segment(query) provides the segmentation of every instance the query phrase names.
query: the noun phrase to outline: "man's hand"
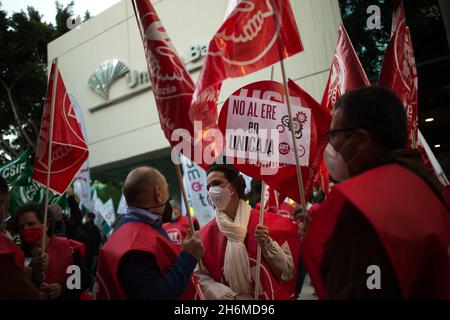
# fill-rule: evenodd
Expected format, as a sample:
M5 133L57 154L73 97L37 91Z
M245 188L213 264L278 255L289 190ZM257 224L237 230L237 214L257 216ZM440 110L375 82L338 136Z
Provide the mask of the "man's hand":
M47 297L47 299L52 300L56 299L60 297L62 292L62 288L60 284L56 283L49 284L45 283L43 285L42 283L41 289L45 294Z
M188 252L199 260L201 259L204 254L204 245L201 237L199 232L198 231L194 232L193 233L191 229L189 229L188 233L182 245L182 250Z
M41 255L42 250L40 248L36 248L33 252L34 256L30 264L30 266L35 274L38 273L44 272L48 267L49 261L49 255L45 252Z
M311 216L309 214L305 214L307 215L304 215L302 221L299 222L298 225L299 228L298 233L301 239L303 239L305 236L308 228L312 220Z
M259 224L256 226L255 233L255 239L261 247L261 248L265 248L269 243L270 242L269 231L268 227L264 225Z

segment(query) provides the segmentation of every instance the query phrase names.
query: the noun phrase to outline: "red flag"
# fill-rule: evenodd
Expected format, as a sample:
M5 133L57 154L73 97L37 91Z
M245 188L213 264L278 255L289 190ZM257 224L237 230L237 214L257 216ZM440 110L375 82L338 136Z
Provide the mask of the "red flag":
M194 83L177 53L169 37L151 3L150 0L134 0L133 4L144 47L153 92L159 114L161 127L167 140L173 148L179 143L178 138L172 139L173 132L178 129L184 130L190 142L188 146L189 150L183 149L184 155L200 165L204 164L201 157L194 159L194 146L192 138L194 135L194 128L188 114L194 90Z
M409 137L409 147L414 148L417 146L418 134L418 80L415 60L410 31L406 23L404 9L402 1L394 1L395 9L393 17L391 36L385 55L379 81L379 85L389 88L397 94L403 102L407 117Z
M347 33L343 24L341 23L338 34L338 39L335 54L333 59L327 84L322 100L321 105L332 111L336 102L340 96L350 90L356 89L371 85L357 55Z
M33 180L55 192L62 194L64 193L83 164L88 157L89 153L87 145L84 138L72 104L59 71L55 74L56 67L56 59L52 65L51 70L41 124L40 133L36 151L33 174L32 176ZM49 148L50 130L52 125L53 130L51 140L52 147L50 167L50 183L47 187L47 177ZM54 113L53 123L51 123L51 116L52 102L54 106L53 115ZM54 76L57 77L54 84ZM55 83L57 88L53 88Z
M243 76L262 69L303 50L302 45L290 4L288 0L242 0L236 6L209 43L208 52L195 89L190 115L193 121L202 121L203 129L216 128L217 110L217 102L221 84L225 79Z

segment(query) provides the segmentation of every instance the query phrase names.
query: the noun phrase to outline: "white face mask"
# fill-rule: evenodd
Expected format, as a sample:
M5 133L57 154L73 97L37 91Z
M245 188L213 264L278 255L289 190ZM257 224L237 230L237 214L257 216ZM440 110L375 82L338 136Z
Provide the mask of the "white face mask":
M336 151L332 145L329 142L324 152L324 159L328 170L331 177L335 180L339 182L343 181L350 178L350 176L347 163L346 162L340 153Z
M227 186L223 188L219 186L214 186L209 188L208 195L211 201L216 208L222 211L227 207L231 199L233 192L228 188L229 184Z

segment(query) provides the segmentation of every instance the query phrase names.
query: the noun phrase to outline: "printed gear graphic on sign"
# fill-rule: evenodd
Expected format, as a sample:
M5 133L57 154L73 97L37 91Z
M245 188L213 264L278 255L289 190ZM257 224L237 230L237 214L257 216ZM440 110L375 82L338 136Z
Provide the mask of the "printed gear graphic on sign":
M284 126L288 128L289 128L289 117L290 116L286 115L284 116L283 116L281 121L283 125Z
M296 119L294 119L293 122L294 131L296 132L301 129L302 124Z
M299 129L295 131L296 140L297 139L301 139L303 135L303 124L300 124L299 127Z
M307 119L308 119L306 114L304 112L300 111L296 113L295 120L296 120L301 124L302 124L306 123Z
M303 124L307 121L307 117L305 113L300 111L301 112L297 112L296 116L293 120L293 125L296 139L300 139L303 135ZM290 131L289 120L289 115L284 115L281 120L282 126L286 128ZM280 124L277 128L280 133L284 132L284 130L280 130Z

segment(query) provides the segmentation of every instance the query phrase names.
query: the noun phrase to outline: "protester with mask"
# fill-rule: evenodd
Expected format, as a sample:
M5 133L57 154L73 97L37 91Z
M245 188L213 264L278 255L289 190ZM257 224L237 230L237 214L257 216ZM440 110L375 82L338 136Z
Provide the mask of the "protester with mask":
M189 232L180 249L173 245L162 226L164 222L170 222L172 218L172 209L169 201L170 197L167 182L163 175L156 169L149 167L140 167L130 172L124 183L124 195L128 206L126 215L121 219L113 233L101 250L96 281L96 299L140 299L151 300L184 298L194 299L196 291L193 284L192 273L198 261L203 255L204 249L200 234L196 232Z
M370 87L350 92L341 97L336 103L329 133L329 143L324 154L326 164L330 174L338 183L314 215L302 247L303 259L319 298L338 299L448 299L450 292L450 264L448 252L450 244L450 219L449 206L441 196L442 188L436 177L430 175L422 163L419 152L406 150L408 139L406 116L403 105L399 98L389 90L378 87Z
M0 289L0 300L37 300L45 298L45 295L40 293L26 274L24 268L25 263L23 253L17 245L12 241L11 237L4 228L4 223L9 205L9 188L5 180L0 175ZM44 255L37 258L36 263L38 267L34 269L38 272L42 271L38 269L45 269L48 262L48 256Z
M245 181L236 169L230 165L214 165L208 170L207 181L208 195L212 203L216 208L216 218L200 230L207 249L201 264L195 272L206 299L254 299L254 293L254 274L258 243L262 248L261 271L260 281L261 285L259 299L294 299L297 263L292 256L298 257L299 238L297 234L297 226L287 219L268 212L264 212L264 224L259 224L259 211L251 208L245 201Z
M172 242L176 245L181 245L183 240L185 239L189 229L190 229L190 225L188 216L183 216L181 213L181 207L179 202L175 200L171 200L170 202L173 210L172 215L172 221L163 224L163 228L167 233ZM198 221L195 217L192 217L194 228L195 231L199 230L199 226Z
M48 222L46 233L43 229L44 213L44 206L38 203L29 203L23 205L16 210L12 222L13 233L19 233L22 244L22 248L26 257L35 257L41 255L41 250L42 240L44 240L45 246L45 252L48 254L49 260L47 269L33 278L33 282L46 294L47 299L54 300L54 299L75 300L79 299L87 288L88 284L88 274L84 264L81 252L85 250L82 243L59 236L53 236L51 231L52 219L51 211L48 212ZM74 265L78 266L80 273L80 289L68 287L66 279L69 277L68 268Z

